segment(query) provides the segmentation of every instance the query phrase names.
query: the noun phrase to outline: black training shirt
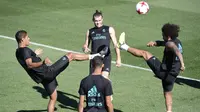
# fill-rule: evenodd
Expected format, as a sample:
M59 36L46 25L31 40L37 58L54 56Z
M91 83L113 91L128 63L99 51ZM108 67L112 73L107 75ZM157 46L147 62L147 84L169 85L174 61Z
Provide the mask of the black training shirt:
M101 75L90 75L86 77L81 81L81 82L79 90L79 94L81 95L85 95L86 97L86 104L87 104L86 108L89 109L93 107L97 108L98 109L106 109L106 96L109 96L113 94L111 83L108 79L106 79Z
M91 50L92 54L99 52L99 51L103 49L100 47L104 46L108 46L110 49L110 37L111 39L109 31L109 26L105 26L105 25L99 28L95 27L90 29L89 32L89 43L90 41L92 42L91 45Z
M33 68L28 68L28 67L26 63L26 59L31 58L33 63L36 62L40 62L42 61L41 58L36 56L35 52L33 52L30 48L26 47L22 48L20 48L16 49L16 57L21 66L22 66L33 80L38 83L42 82L43 77L44 79L44 75L46 72L46 67L48 67L44 64L39 67Z

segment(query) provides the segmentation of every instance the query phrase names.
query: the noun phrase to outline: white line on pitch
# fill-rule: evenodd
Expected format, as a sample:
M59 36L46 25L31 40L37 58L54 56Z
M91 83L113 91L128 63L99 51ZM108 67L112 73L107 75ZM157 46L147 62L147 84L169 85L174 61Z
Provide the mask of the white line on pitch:
M48 45L37 43L33 42L29 42L33 45L34 45L48 48L56 50L66 52L70 52L79 53L81 52L78 52L70 50L59 48ZM139 69L152 72L150 69L137 66L127 64L123 64L122 62L122 66L126 66L127 67ZM191 80L200 82L200 80L186 77L182 76L178 76L178 78ZM0 36L2 38L13 40L15 41L15 38L10 37L1 35ZM117 62L113 61L111 62L115 64Z

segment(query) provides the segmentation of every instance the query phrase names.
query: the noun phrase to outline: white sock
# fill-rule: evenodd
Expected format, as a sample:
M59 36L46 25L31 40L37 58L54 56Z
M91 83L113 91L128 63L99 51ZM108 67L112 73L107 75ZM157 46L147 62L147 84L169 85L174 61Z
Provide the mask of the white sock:
M98 53L94 54L90 54L89 56L89 60L90 60L97 56L102 56Z
M123 50L126 50L127 51L129 47L127 44L123 44L119 47Z

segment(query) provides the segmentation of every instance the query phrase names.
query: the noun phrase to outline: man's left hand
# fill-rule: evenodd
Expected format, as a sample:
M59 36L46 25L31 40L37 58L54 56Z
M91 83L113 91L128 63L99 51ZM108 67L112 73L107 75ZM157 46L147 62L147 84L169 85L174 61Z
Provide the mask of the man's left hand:
M119 67L121 66L121 60L117 60L116 62L116 66Z

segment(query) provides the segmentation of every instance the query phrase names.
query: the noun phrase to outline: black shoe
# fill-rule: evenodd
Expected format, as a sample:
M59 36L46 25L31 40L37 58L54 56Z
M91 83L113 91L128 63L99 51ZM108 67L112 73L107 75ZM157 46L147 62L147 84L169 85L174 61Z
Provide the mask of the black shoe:
M98 53L103 57L108 54L109 49L108 46L106 46Z

